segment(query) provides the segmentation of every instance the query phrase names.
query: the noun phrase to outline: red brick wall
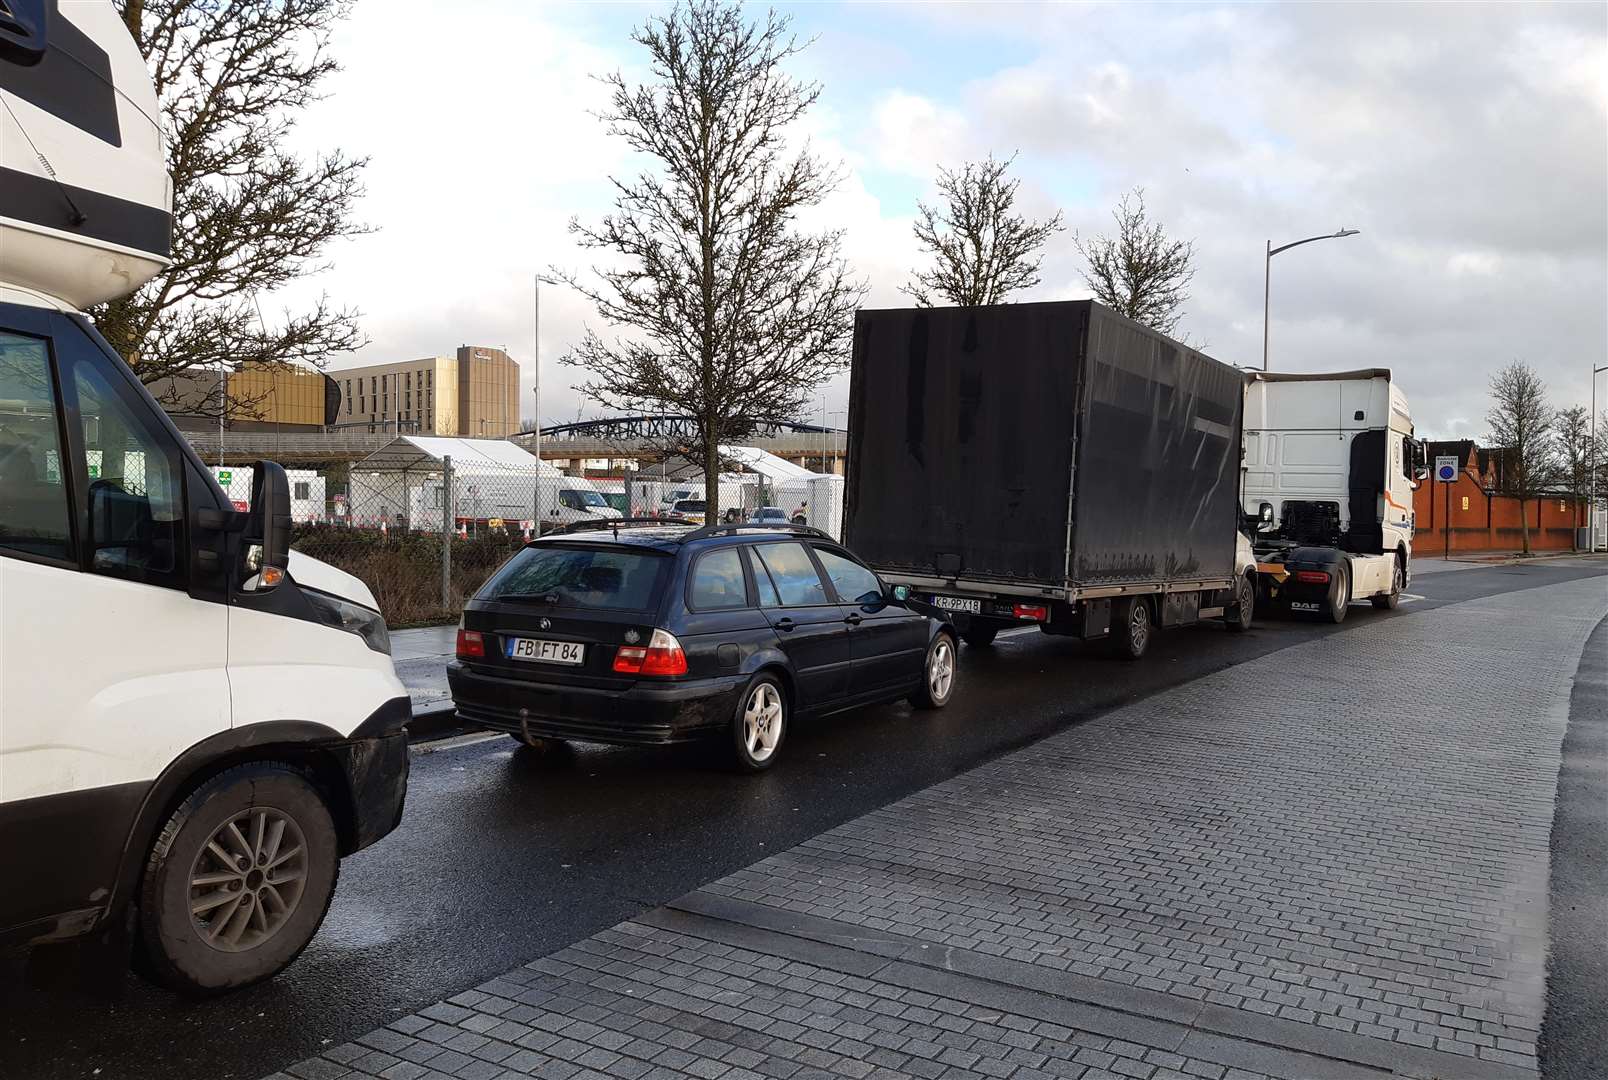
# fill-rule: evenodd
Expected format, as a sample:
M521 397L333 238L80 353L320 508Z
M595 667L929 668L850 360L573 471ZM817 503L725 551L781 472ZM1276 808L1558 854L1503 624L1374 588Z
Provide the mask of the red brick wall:
M1432 556L1447 550L1447 490L1450 486L1450 550L1454 552L1519 551L1523 546L1518 500L1506 495L1487 495L1476 474L1465 468L1453 484L1447 485L1431 479L1421 483L1414 496L1415 526L1414 550L1417 555ZM1585 506L1576 507L1570 499L1545 498L1524 501L1524 516L1528 520L1531 550L1570 550L1574 528L1586 525Z

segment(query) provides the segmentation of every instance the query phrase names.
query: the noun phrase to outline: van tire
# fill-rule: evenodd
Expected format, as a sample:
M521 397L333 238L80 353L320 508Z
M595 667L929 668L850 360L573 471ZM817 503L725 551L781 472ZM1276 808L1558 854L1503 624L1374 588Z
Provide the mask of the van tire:
M156 982L190 996L210 996L266 980L288 966L309 943L322 922L334 891L339 869L339 840L326 800L303 771L283 762L252 762L223 771L197 787L168 818L148 856L139 891L138 924L141 970ZM258 861L235 882L221 882L218 889L196 893L193 878L220 878L220 858L208 847L223 844L224 854L244 858L254 849ZM241 895L221 928L216 913L201 917L191 913L193 898L238 891ZM292 854L277 875L268 859L282 860L299 837L300 858ZM211 932L238 938L234 946L210 944L205 935ZM247 844L244 851L229 829L231 822Z
M1148 601L1143 597L1131 597L1120 600L1113 604L1109 638L1109 646L1117 657L1126 660L1139 660L1147 651L1156 631Z
M1227 620L1226 625L1231 632L1245 632L1252 628L1256 601L1256 592L1255 581L1252 573L1246 573L1238 579L1235 589L1235 602L1237 609L1237 616Z

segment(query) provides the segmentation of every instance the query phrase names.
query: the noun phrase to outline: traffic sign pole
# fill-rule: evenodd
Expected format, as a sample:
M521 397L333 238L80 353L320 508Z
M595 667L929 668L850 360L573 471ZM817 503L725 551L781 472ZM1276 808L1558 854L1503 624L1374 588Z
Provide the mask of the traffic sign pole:
M1451 487L1456 480L1459 472L1459 462L1456 456L1437 456L1435 472L1437 480L1443 484L1445 513L1443 522L1445 553L1445 559L1450 560L1450 495Z

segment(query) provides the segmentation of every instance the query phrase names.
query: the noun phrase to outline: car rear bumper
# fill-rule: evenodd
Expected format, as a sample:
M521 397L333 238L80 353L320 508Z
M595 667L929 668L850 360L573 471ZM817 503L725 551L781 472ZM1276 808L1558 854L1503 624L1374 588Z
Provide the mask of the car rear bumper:
M660 683L639 682L624 690L598 689L507 678L473 671L457 661L448 663L448 681L460 719L503 732L626 745L665 745L689 741L729 723L747 677L739 675L689 681Z

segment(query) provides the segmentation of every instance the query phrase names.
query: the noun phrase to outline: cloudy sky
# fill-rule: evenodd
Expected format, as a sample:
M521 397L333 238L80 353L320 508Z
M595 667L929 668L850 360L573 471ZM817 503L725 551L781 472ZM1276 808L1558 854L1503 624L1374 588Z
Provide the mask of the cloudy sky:
M843 164L844 182L817 219L847 229L845 255L871 285L871 306L894 306L918 256L909 233L917 199L930 198L936 166L1016 152L1025 209L1036 216L1062 209L1070 230L1049 247L1035 300L1087 297L1069 231L1101 232L1120 193L1143 185L1153 213L1176 235L1196 241L1198 273L1182 328L1218 359L1247 366L1261 362L1263 246L1350 226L1362 235L1306 246L1274 258L1270 357L1277 371L1390 366L1410 396L1421 432L1440 437L1482 435L1489 374L1515 358L1539 368L1558 405L1587 401L1591 365L1608 363L1608 6L1576 5L1041 5L984 4L783 4L800 35L815 38L793 71L824 86L821 101L800 132L820 155ZM635 168L592 114L602 105L596 72L641 73L643 58L628 31L665 7L654 4L540 4L519 0L360 0L334 46L345 67L298 135L306 147L340 147L372 158L361 216L378 230L333 249L330 269L278 298L291 305L320 290L361 310L371 345L332 367L449 353L461 343L504 345L524 366L525 401L531 403L532 275L551 265L581 269L590 264L565 233L571 215L594 221L609 205L606 178ZM541 338L544 423L598 415L557 360L596 314L564 287L543 287ZM827 419L841 424L846 378L825 387Z

